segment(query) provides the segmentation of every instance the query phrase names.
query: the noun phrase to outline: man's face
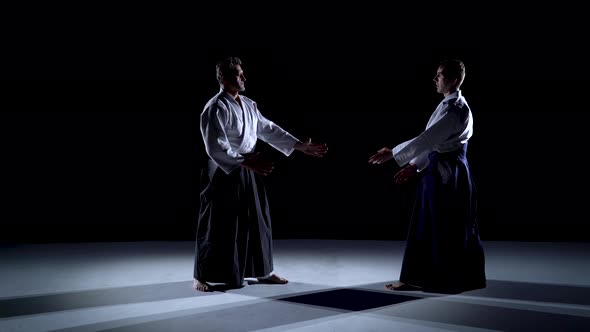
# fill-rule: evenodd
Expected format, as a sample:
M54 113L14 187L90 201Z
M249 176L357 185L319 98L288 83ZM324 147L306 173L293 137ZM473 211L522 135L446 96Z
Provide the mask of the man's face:
M445 94L449 93L451 91L453 80L447 79L443 74L443 67L439 67L435 76L433 80L436 84L436 88L438 93Z
M230 74L223 76L224 88L230 92L240 92L245 90L245 83L246 79L243 71L240 65L233 68Z

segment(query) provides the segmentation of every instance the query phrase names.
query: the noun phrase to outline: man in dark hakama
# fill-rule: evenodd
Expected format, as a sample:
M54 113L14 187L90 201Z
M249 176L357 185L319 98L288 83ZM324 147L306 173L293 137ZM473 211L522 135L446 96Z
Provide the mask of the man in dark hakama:
M302 142L261 114L255 101L240 94L245 88L245 78L240 58L232 57L220 61L216 68L220 91L208 101L201 115L201 131L208 159L201 175L200 210L196 235L196 250L194 268L194 288L199 291L211 291L210 283L222 283L232 287L241 287L245 278L252 277L262 282L284 284L289 281L273 273L272 227L269 208L263 178L273 170L273 163L255 151L256 143L259 138L288 157L295 149L315 157L322 157L327 151L326 144L314 143L309 140Z
M394 177L396 183L401 184L415 178L417 186L399 281L386 285L387 290L421 290L430 292L455 293L486 287L485 264L484 250L480 239L477 221L477 195L467 158L468 139L473 135L473 119L471 110L461 92L460 88L465 76L465 66L461 60L448 60L440 63L435 78L437 92L443 94L444 98L432 114L424 132L412 139L397 145L392 149L385 147L369 158L369 163L380 164L393 158L402 168Z

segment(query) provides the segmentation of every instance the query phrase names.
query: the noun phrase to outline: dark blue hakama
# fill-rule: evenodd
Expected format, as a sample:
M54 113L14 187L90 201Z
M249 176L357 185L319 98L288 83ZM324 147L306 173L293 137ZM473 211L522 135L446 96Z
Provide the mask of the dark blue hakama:
M462 149L445 153L432 152L429 156L429 166L425 169L418 183L400 276L400 281L406 284L421 287L426 291L456 293L472 289L482 288L486 286L485 267L485 259L477 222L477 195L466 156L468 144L464 144Z

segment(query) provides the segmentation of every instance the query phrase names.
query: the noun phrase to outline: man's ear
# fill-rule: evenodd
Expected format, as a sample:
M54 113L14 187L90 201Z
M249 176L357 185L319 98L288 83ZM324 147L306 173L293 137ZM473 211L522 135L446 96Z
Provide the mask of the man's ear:
M220 77L221 81L220 82L221 86L224 86L225 87L228 82L222 74Z

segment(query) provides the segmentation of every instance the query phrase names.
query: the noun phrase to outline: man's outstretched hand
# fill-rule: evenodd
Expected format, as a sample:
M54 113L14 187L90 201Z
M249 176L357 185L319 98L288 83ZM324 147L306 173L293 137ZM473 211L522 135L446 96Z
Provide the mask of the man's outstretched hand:
M264 176L269 174L274 170L274 165L272 161L267 158L259 152L256 152L251 154L245 155L245 159L241 164L241 166L251 170Z
M412 164L408 164L400 170L394 175L394 179L396 184L404 184L415 177L418 173L418 171L417 166L416 166Z
M392 150L386 147L384 147L381 149L375 154L370 157L368 161L372 164L381 164L393 158L393 155Z
M328 149L327 145L324 143L313 143L310 137L307 141L301 142L297 142L294 147L295 149L300 151L308 155L310 155L316 157L322 157L327 153Z

